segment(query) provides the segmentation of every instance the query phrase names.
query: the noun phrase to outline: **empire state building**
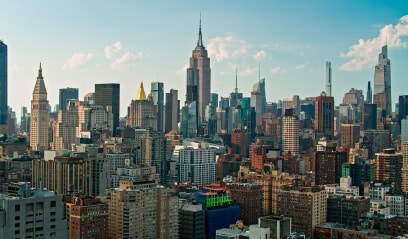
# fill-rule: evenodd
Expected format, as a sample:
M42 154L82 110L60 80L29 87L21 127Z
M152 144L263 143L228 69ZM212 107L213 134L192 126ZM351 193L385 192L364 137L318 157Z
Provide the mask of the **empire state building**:
M198 37L197 44L195 48L192 52L192 56L190 58L189 68L186 72L194 72L193 76L189 73L188 77L193 77L198 80L198 100L197 105L198 105L197 109L198 111L199 123L203 122L205 118L205 107L209 104L210 100L211 86L211 78L210 59L206 50L203 44L202 38L201 25L201 20L200 18L199 32ZM189 95L189 92L186 94ZM189 81L189 79L186 80Z

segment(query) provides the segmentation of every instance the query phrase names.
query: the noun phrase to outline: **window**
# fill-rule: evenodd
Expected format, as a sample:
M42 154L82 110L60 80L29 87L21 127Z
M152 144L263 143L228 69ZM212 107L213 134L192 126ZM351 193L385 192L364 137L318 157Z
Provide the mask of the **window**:
M50 204L51 207L56 207L56 201L51 201Z
M20 205L18 204L19 205L15 205L15 212L19 212L20 210Z

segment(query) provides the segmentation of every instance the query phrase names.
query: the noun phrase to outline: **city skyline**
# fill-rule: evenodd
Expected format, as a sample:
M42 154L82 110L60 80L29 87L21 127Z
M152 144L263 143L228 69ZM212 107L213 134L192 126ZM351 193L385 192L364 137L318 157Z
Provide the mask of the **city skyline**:
M318 96L325 88L325 61L332 62L332 92L337 106L350 88L362 89L365 95L368 81L374 82L374 68L382 46L387 43L389 58L392 62L392 108L398 101L398 96L406 94L408 69L404 66L407 61L408 14L404 11L408 5L405 1L364 1L308 2L292 1L276 4L264 1L254 5L240 0L232 5L211 1L204 7L198 3L136 2L125 2L120 5L113 6L107 2L88 2L79 4L46 1L39 3L14 3L2 4L5 13L0 16L0 37L8 47L8 103L19 116L21 107L30 105L31 96L36 77L39 61L43 66L43 74L49 101L52 106L58 103L58 93L61 88L79 88L79 99L89 92L94 92L94 84L111 83L121 83L120 116L125 116L127 108L137 92L141 80L148 87L145 92L150 92L150 82L164 82L164 93L169 92L171 88L178 90L180 102L185 102L186 72L191 51L196 45L201 13L203 42L211 59L211 91L226 97L235 89L235 68L238 73L238 90L249 98L252 85L259 80L259 64L261 78L265 78L266 94L268 102L298 95L302 98L309 96Z

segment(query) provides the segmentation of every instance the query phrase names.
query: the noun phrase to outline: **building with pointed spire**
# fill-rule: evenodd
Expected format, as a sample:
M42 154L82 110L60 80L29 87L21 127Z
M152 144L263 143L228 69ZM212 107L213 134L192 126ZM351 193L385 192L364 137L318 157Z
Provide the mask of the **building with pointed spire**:
M157 130L157 123L153 114L153 102L152 97L146 97L145 91L143 86L143 82L141 82L137 95L135 100L132 100L128 111L128 115L126 121L126 126L129 127L140 128L144 129L151 128L154 130Z
M47 98L47 92L44 81L42 73L42 67L40 63L38 74L36 82L32 96L33 96L31 103L31 109L30 132L30 146L32 150L45 150L49 149L49 113L48 108L49 102Z
M366 96L366 100L368 104L372 104L372 90L371 83L372 82L368 81L367 90Z
M200 19L199 32L198 37L197 44L192 52L192 56L190 57L189 68L186 72L193 71L198 77L198 100L197 104L198 114L198 119L200 123L204 121L205 115L205 110L210 101L211 89L211 76L210 59L208 55L207 51L203 44L201 28L201 17Z
M235 107L239 104L239 100L243 98L243 93L239 93L238 91L237 80L237 69L236 72L235 87L234 92L230 93L230 105L231 107Z
M7 84L8 80L7 71L7 46L4 42L0 40L0 134L6 132L6 128L8 119L8 93Z
M378 63L375 67L374 82L374 90L373 103L378 105L376 106L381 109L385 112L386 116L391 116L392 111L391 94L391 66L390 59L388 59L387 45L383 46L378 58Z

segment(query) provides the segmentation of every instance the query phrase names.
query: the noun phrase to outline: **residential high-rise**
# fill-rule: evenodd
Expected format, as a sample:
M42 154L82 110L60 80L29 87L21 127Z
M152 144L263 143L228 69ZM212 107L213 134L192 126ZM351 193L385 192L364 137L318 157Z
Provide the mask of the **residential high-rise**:
M401 170L402 177L401 190L404 192L408 192L408 142L406 141L407 142L402 142L401 145L402 163L402 172Z
M95 105L104 106L110 106L112 107L113 119L113 136L116 136L117 132L116 133L118 126L119 128L120 106L120 84L114 83L109 83L105 84L95 84L95 96L94 101Z
M402 178L402 174L401 170L403 165L403 158L401 153L396 153L394 149L390 148L389 149L385 149L380 153L376 153L375 166L376 164L375 177L376 181L385 182L392 184L395 189L401 189Z
M361 216L369 212L370 212L370 198L366 197L361 197L341 195L330 195L327 199L327 222L339 223L351 226L358 224Z
M163 132L158 131L146 130L144 134L141 135L140 142L140 149L141 165L151 166L155 166L157 175L158 174L161 185L166 185L166 176L168 172L168 168L167 166L169 158L170 152L170 148L168 147L167 140Z
M252 183L229 183L225 186L230 192L231 199L234 204L240 205L241 211L240 215L241 215L240 219L243 221L245 225L257 224L258 218L262 216L262 186L258 184Z
M0 131L2 127L5 131L6 124L7 126L8 114L8 87L7 89L8 80L7 67L8 63L7 50L7 46L1 39L0 42ZM0 132L1 133L6 133L4 132Z
M66 239L68 235L67 226L67 220L65 219L64 208L61 195L57 195L51 191L43 191L40 189L36 191L30 190L30 185L25 183L17 184L21 189L19 195L9 196L0 194L0 215L1 219L0 234L0 238L47 238Z
M129 108L129 112L126 121L126 126L140 128L145 129L150 128L157 129L156 121L153 114L153 101L147 98L143 86L143 82L141 82L136 99L131 101L131 104Z
M62 194L81 193L87 195L92 195L90 185L91 171L90 162L83 157L69 156L57 156L51 159L36 159L32 161L33 175L32 183L33 187L40 188L40 187L47 188L47 190L54 191L58 194Z
M59 109L62 110L66 110L67 106L68 100L73 99L79 100L78 99L78 88L68 88L70 87L66 88L59 89Z
M211 86L211 76L210 59L208 56L207 50L205 49L202 38L201 25L201 18L200 23L197 44L195 48L192 52L192 56L190 58L189 67L188 72L195 68L194 74L197 74L198 84L198 103L197 101L198 117L199 123L203 122L205 115L205 107L209 104L210 100Z
M108 220L108 232L109 238L115 239L124 238L155 238L159 239L174 238L178 238L178 197L171 194L171 189L160 186L156 186L136 181L120 181L120 188L111 189L109 193L108 206L109 215Z
M157 123L156 123L158 131L163 132L164 126L164 84L161 82L152 82L151 85L151 92L153 100L154 111L154 115L156 119Z
M333 137L334 131L334 99L332 96L328 96L323 92L322 91L321 95L315 98L315 129L316 133L320 133L324 136L329 138Z
M215 149L206 147L202 144L202 148L192 149L194 148L186 148L180 150L179 159L179 182L190 182L196 185L200 186L212 183L217 180L217 165L215 157Z
M282 150L284 154L288 154L296 156L299 155L299 119L294 113L293 109L286 109L284 116L282 120Z
M378 63L375 67L374 82L374 101L373 103L384 110L387 116L391 116L392 111L391 92L391 66L390 59L388 59L387 45L383 46L378 58Z
M283 186L278 191L278 201L279 205L277 215L281 215L292 218L292 231L304 232L308 238L313 238L314 230L316 226L325 222L326 222L327 212L327 192L322 188L287 186Z
M347 152L338 152L333 148L327 147L325 151L317 151L315 158L315 181L316 185L335 184L340 183L340 179L342 174L342 164L347 162Z
M108 216L108 204L100 202L99 198L84 195L74 196L75 197L70 198L71 200L66 203L66 211L67 215L69 231L69 239L87 238L92 239L107 238Z
M326 61L326 92L327 96L332 96L332 74L331 63L330 61Z
M171 131L172 130L178 130L178 123L180 120L180 102L178 98L178 91L173 89L171 89L169 93L166 93L165 117L164 122L165 120L165 133L167 133Z
M49 147L49 114L48 107L49 103L47 97L47 92L42 74L42 68L40 63L38 74L36 82L33 93L33 97L31 103L30 133L30 146L32 150L47 150Z
M360 125L358 124L341 124L341 145L342 147L346 146L349 148L353 148L356 142L357 143L358 143L360 138Z

